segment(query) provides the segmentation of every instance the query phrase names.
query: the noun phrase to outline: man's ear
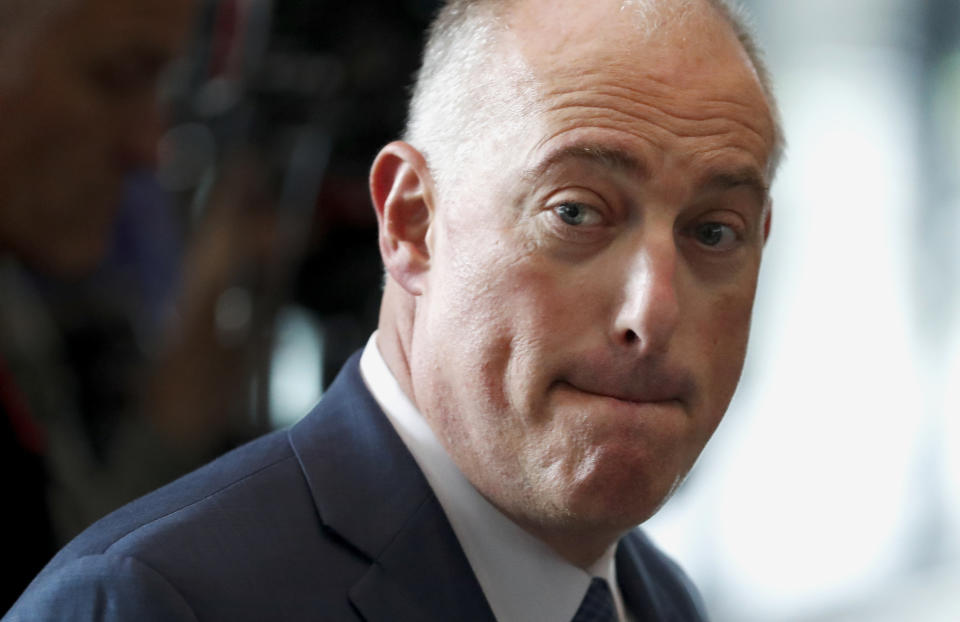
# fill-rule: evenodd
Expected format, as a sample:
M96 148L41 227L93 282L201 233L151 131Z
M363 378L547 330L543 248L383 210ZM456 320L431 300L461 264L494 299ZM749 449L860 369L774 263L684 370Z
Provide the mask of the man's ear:
M380 151L372 166L370 176L370 190L379 225L379 247L384 264L390 276L408 292L414 296L422 293L423 277L429 267L430 253L427 241L427 234L433 217L434 197L433 180L423 155L415 148L405 142L397 141L389 144Z

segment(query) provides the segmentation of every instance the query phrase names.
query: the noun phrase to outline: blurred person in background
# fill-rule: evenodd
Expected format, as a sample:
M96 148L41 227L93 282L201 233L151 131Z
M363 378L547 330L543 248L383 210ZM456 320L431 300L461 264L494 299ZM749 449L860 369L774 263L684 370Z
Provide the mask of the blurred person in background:
M50 379L63 377L55 353L38 353L32 346L54 350L51 336L28 299L28 288L19 287L19 265L40 273L59 276L83 274L96 266L108 248L124 184L130 175L153 164L163 117L158 92L165 68L181 50L193 21L194 0L0 0L0 262L0 425L0 455L4 475L2 536L4 554L0 609L8 607L63 540L94 518L84 506L98 482L79 453L81 442L66 405L56 397L70 388ZM113 474L112 480L137 479L137 465L148 442L130 452L125 463L131 472Z
M749 35L721 0L516 0L451 0L433 23L404 141L390 143L377 156L369 177L386 277L378 330L344 368L317 408L291 429L266 436L105 518L62 549L12 609L7 619L452 620L701 620L705 613L683 572L634 527L651 516L680 483L722 417L740 376L761 256L770 224L769 188L782 142L770 86Z
M0 7L0 120L4 127L0 144L0 248L38 269L60 273L79 273L95 267L107 247L125 178L129 173L154 164L157 141L163 128L158 89L164 69L183 44L191 24L193 0L119 2L112 0L2 0Z

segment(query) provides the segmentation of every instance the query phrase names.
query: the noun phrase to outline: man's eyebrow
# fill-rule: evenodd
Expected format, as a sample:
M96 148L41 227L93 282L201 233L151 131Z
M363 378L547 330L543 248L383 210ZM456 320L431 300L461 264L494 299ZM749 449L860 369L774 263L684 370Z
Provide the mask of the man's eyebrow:
M535 166L522 172L525 178L534 179L541 177L552 167L569 160L575 160L595 164L608 169L627 173L643 178L647 176L647 168L643 162L626 151L594 144L576 144L555 151ZM766 201L769 195L769 187L761 173L756 168L746 166L731 170L719 170L705 174L702 181L697 187L701 193L724 191L740 187L744 187L753 192L762 203Z
M642 177L646 176L646 166L639 160L625 151L603 146L588 144L576 144L557 150L533 167L524 171L523 177L535 179L545 174L550 168L567 160L576 160L596 164L608 169L630 173Z
M720 171L705 175L703 182L698 185L700 193L715 192L720 192L736 188L744 187L756 194L761 203L766 201L769 196L769 187L764 178L759 171L751 167L746 167L731 171Z

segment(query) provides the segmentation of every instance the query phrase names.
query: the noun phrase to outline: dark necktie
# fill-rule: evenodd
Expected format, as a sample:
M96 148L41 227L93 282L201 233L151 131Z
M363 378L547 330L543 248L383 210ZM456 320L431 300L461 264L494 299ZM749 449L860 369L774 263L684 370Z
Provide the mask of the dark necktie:
M572 622L615 622L617 618L612 594L606 580L594 577L592 580L588 590L579 608L573 618Z

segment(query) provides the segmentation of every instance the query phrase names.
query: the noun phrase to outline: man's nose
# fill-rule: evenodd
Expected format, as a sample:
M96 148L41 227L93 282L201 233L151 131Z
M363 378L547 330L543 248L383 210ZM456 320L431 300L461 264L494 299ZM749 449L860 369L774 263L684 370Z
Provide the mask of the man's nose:
M680 310L677 286L678 251L672 234L665 233L657 237L646 236L639 244L625 275L624 295L615 322L616 339L619 344L638 349L645 355L666 351L678 323Z

